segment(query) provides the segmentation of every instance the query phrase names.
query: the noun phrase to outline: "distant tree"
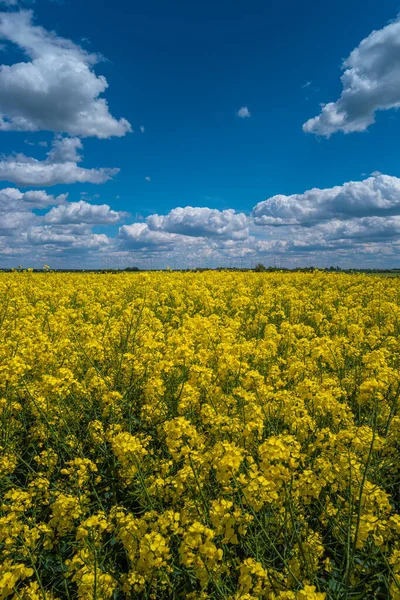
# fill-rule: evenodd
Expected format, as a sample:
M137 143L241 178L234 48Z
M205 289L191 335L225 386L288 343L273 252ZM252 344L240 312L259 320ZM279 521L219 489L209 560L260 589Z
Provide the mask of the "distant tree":
M131 266L133 267L128 267L123 270L128 271L134 271L136 272L140 270L139 267L135 266Z
M261 263L260 263L256 265L254 269L255 272L266 272L267 270L267 268Z

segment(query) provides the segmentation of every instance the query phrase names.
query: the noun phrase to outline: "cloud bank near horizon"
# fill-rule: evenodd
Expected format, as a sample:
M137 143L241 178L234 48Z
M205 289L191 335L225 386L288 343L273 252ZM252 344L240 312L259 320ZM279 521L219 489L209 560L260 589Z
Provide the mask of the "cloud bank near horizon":
M361 262L378 264L382 261L397 263L400 255L400 178L382 174L359 181L353 181L327 189L314 188L299 194L274 196L256 204L249 215L232 209L220 210L203 207L177 207L162 215L155 213L143 220L130 222L127 212L113 210L109 205L84 201L69 202L66 194L54 196L42 190L22 192L14 188L0 190L0 256L11 261L38 255L43 262L79 261L80 266L100 265L105 258L114 263L124 265L135 263L142 266L150 263L161 266L171 263L181 267L197 260L201 264L229 264L234 260L249 263L259 260L271 263L278 258L293 266L300 260L335 264L339 262L351 266ZM113 227L120 224L115 234L99 232L98 227Z

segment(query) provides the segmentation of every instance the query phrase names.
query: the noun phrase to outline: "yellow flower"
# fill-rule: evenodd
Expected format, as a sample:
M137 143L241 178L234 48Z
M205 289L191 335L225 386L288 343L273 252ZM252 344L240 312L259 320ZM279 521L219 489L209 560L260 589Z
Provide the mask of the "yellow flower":
M400 278L321 272L220 272L60 273L50 270L46 275L16 270L0 274L0 553L0 598L53 598L50 591L77 598L149 597L210 598L226 596L228 600L322 600L346 581L349 595L387 594L400 600L399 516L397 490L400 473L399 434Z

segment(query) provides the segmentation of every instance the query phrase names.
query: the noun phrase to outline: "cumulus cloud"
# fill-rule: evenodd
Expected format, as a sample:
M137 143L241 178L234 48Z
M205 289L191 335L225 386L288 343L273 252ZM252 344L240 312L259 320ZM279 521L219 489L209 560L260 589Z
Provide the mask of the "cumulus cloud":
M63 204L67 198L67 194L62 194L58 196L49 195L44 191L29 191L24 193L15 188L7 188L0 190L0 236L5 236L9 237L26 230L40 220L33 211L33 209L41 209L51 205Z
M118 239L122 248L136 249L143 248L157 248L160 252L177 243L187 241L188 238L174 234L151 230L146 223L134 223L130 225L124 225L119 228Z
M0 180L12 182L22 187L33 186L51 186L59 184L86 183L102 184L109 180L118 173L120 169L112 168L87 169L80 167L77 163L81 161L82 157L77 151L83 147L80 138L56 137L46 159L42 161L26 156L22 153L11 155L0 160Z
M11 212L22 211L45 208L52 205L58 205L67 201L68 194L61 194L57 196L51 195L42 190L33 190L22 192L15 188L6 188L0 190L0 212Z
M0 235L5 236L9 236L14 235L15 231L26 229L34 223L35 223L37 219L35 215L31 212L25 211L21 212L17 211L9 212L4 212L0 210Z
M34 257L39 265L45 262L52 265L85 267L98 265L104 256L112 267L132 264L160 266L250 266L250 261L274 265L277 259L284 260L285 266L303 265L312 262L318 266L333 264L356 266L361 264L394 265L400 254L400 180L386 175L379 175L360 182L351 182L326 190L314 189L299 195L275 197L257 205L253 212L254 221L242 213L237 213L233 210L221 211L208 208L179 207L164 215L155 214L140 222L140 215L136 215L134 224L120 226L115 238L95 233L91 228L96 225L113 225L125 217L124 213L113 210L107 205L95 205L86 201L68 202L66 196L53 196L43 191L22 192L12 187L0 191L0 253L3 263L14 265L14 256L25 265ZM36 214L34 208L53 207L45 214ZM257 219L259 224L286 225L282 227L257 226Z
M80 46L41 27L33 24L33 13L29 9L16 12L0 12L0 38L16 44L24 53L28 60L10 65L0 65L0 130L30 131L47 130L67 133L74 136L106 138L124 135L132 129L126 118L118 120L111 115L107 102L102 96L108 86L105 76L97 76L92 68L101 58L98 54L89 53Z
M250 118L251 116L251 114L248 108L246 107L241 107L237 112L237 116L241 118Z
M265 226L297 225L310 226L319 222L334 219L344 220L369 216L387 216L400 215L400 178L384 175L376 175L359 182L353 181L345 183L341 186L324 189L315 188L300 194L274 196L257 204L253 209L252 216L256 225Z
M76 229L63 227L57 228L47 225L29 227L27 234L27 241L31 244L35 245L54 246L64 246L77 249L97 249L109 245L110 241L108 237L104 234L93 234L90 229Z
M146 176L145 179L148 183L149 182L151 181L151 177L150 176Z
M151 258L164 256L164 260L174 261L174 264L186 263L188 259L195 260L223 260L234 256L246 256L254 251L250 248L245 246L249 233L248 217L242 213L237 213L232 209L221 211L213 209L188 206L184 208L175 208L166 215L153 214L146 218L146 222L136 222L130 225L124 225L120 227L117 237L118 252L136 251L139 256Z
M23 192L15 188L0 189L0 253L3 263L7 256L11 261L15 255L29 262L35 260L40 265L56 257L65 266L71 266L71 260L76 260L79 255L81 262L74 264L79 268L84 260L88 260L90 254L103 251L113 246L113 239L104 234L93 233L91 227L97 225L113 225L125 217L126 213L114 211L107 205L91 205L85 201L67 203L67 194L53 196L42 190L31 190ZM42 209L53 206L45 215L35 213L35 209Z
M342 221L334 220L320 226L319 229L324 238L328 241L333 240L349 241L352 243L359 241L363 243L368 242L377 242L388 241L392 238L397 238L400 234L400 215L389 217L377 217L379 216L367 217L344 222Z
M375 120L375 111L400 107L400 20L398 19L381 29L373 32L360 43L343 63L344 72L341 78L343 89L338 101L322 105L322 110L319 116L309 119L303 126L303 131L328 137L339 130L345 133L365 131Z
M140 127L140 132L143 133L145 132L145 128L142 124Z
M290 228L285 239L268 242L263 240L257 241L254 245L258 253L262 253L262 248L270 246L266 251L267 254L273 253L285 256L333 256L345 258L351 268L358 267L357 256L361 254L376 254L375 259L379 253L392 254L400 251L400 217L366 217L349 221L343 221L335 220L319 224L311 228ZM378 262L376 260L373 266L377 266Z
M81 201L62 204L51 209L44 217L44 222L50 224L82 224L101 225L116 224L126 217L128 213L112 210L107 204L99 205L93 205L81 200Z
M212 209L205 207L194 207L188 206L183 208L178 207L172 210L166 215L152 214L146 220L149 229L156 231L160 231L194 237L211 237L230 238L238 240L247 238L249 234L248 223L248 219L244 213L237 213L232 209L222 210Z
M83 149L82 141L78 138L64 137L56 137L53 141L51 150L47 153L47 159L49 163L75 162L76 163L82 161L82 157L77 151Z

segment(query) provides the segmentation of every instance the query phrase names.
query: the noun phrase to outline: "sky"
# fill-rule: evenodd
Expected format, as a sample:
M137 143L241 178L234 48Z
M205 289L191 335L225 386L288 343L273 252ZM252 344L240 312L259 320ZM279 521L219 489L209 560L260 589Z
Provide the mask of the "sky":
M181 1L91 0L0 0L0 267L104 268L108 267L181 268L255 265L386 268L400 267L400 166L397 154L400 125L400 0L345 0L327 1L203 0L200 4Z

